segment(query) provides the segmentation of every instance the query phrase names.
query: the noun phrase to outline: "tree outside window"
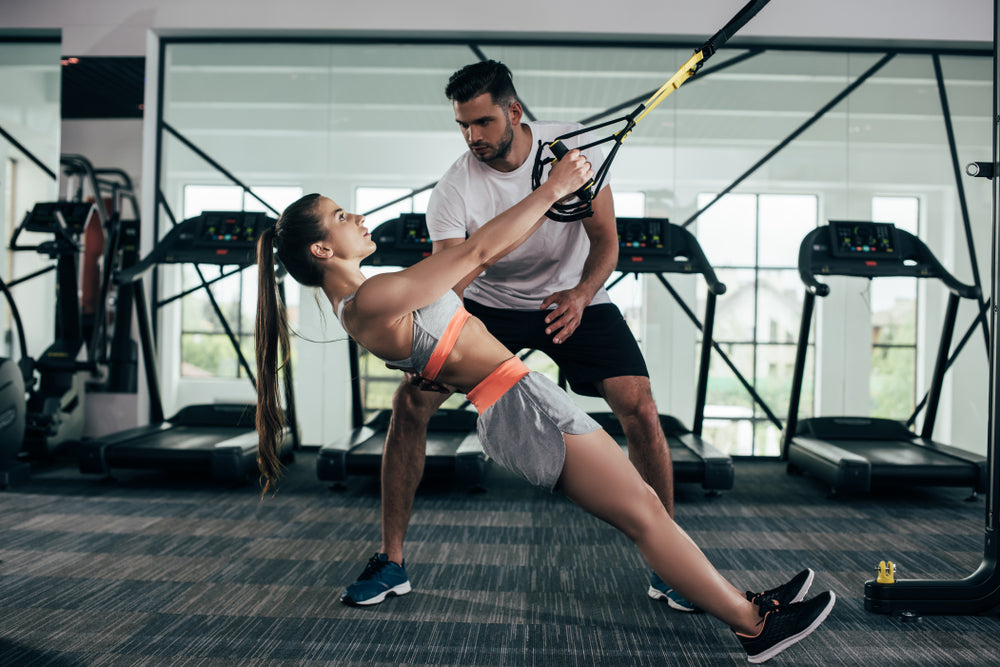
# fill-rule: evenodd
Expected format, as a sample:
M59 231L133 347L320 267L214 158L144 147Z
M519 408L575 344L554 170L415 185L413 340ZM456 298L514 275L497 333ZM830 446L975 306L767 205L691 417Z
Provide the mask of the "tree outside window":
M872 337L871 416L907 420L915 407L916 385L916 363L917 279L909 277L895 277L870 281L870 298ZM919 199L915 197L876 196L872 200L872 220L879 222L891 222L898 228L917 236L919 215Z

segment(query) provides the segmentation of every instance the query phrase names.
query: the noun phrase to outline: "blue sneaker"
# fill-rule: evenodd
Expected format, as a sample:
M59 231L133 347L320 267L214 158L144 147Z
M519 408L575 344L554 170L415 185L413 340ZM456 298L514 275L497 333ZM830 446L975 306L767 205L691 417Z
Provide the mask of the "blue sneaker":
M405 568L405 560L402 566L388 560L387 554L377 553L368 562L365 569L356 582L347 587L340 598L341 603L351 606L362 606L375 605L384 601L387 597L404 595L411 591L411 586Z
M702 610L693 603L668 586L657 574L653 573L647 593L650 598L656 600L666 600L669 607L678 611L692 613L700 613Z

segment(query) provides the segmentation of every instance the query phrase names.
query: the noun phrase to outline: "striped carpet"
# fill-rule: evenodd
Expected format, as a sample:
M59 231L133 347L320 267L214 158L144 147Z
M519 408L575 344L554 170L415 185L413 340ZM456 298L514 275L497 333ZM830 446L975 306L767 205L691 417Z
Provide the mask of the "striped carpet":
M613 665L741 665L746 660L728 629L711 617L678 613L645 597L649 573L634 547L616 531L572 506L564 498L535 490L495 468L489 468L485 493L470 494L446 482L427 483L419 492L408 538L408 566L415 592L374 608L353 609L337 602L342 587L353 580L378 544L378 491L372 478L354 478L335 490L315 479L315 452L300 452L277 496L259 501L252 486L226 487L202 480L125 471L111 484L60 467L38 472L25 484L0 494L0 665L33 666L400 665L510 666ZM966 503L964 490L921 490L850 500L829 500L815 480L788 476L779 462L737 461L735 489L710 499L696 486L678 487L677 518L722 572L740 588L768 588L809 564L817 573L814 590L834 589L840 601L828 621L811 637L770 663L781 665L1000 665L1000 620L993 616L928 616L913 624L863 611L863 583L880 559L895 559L901 577L965 576L982 558L983 501Z

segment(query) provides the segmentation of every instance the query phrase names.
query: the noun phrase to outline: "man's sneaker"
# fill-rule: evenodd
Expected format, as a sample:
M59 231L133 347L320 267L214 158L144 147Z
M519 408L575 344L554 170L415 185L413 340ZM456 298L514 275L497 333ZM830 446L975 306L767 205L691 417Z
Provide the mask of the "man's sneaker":
M384 601L386 597L403 595L411 591L411 586L405 568L405 560L402 566L388 560L387 554L377 553L368 562L365 569L356 582L347 587L340 598L341 603L351 606L363 606L379 604Z
M657 574L653 573L647 593L650 598L656 600L666 600L667 604L673 609L684 612L701 612L702 610L667 585Z
M760 632L753 638L736 633L751 663L763 663L812 633L825 619L833 608L836 599L833 591L827 591L807 601L784 605L780 605L772 599L757 602L762 620L758 625Z
M758 593L746 591L746 599L753 602L759 599L765 600L773 599L783 606L802 601L809 589L814 579L814 572L807 568L799 573L786 583L773 589Z

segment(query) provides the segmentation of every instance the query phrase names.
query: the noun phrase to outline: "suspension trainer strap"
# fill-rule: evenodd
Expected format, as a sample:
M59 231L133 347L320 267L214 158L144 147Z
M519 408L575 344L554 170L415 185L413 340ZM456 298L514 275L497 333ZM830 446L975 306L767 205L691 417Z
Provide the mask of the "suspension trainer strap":
M729 39L752 19L771 0L750 0L735 16L706 42L656 91L642 104L625 116L593 126L586 127L560 136L550 142L539 141L532 173L532 186L535 190L540 184L544 168L564 156L569 150L564 141L586 132L592 132L611 125L622 124L621 128L605 138L580 146L581 150L609 142L614 143L603 163L595 172L595 178L575 193L576 197L573 201L555 204L547 214L548 218L561 222L578 221L593 214L592 201L600 190L619 147L638 122L695 74L709 57L722 47ZM547 147L552 157L544 157L543 153Z

